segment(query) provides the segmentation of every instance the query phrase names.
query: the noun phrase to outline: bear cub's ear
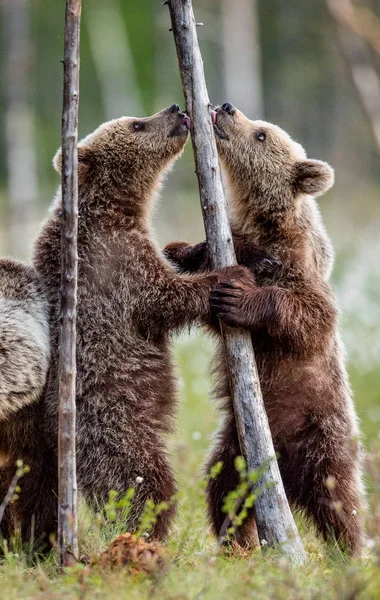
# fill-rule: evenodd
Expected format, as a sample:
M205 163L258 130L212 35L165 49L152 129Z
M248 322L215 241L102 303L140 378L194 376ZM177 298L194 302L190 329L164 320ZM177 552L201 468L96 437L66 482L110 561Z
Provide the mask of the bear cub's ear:
M82 145L78 145L77 149L78 155L78 173L79 175L83 164L89 161L89 153L90 155L89 149ZM57 172L57 173L61 174L62 168L62 150L63 149L59 148L56 153L53 159L53 164L54 168Z
M305 160L296 163L294 166L294 183L297 192L317 196L324 193L334 185L334 170L325 162L317 160Z

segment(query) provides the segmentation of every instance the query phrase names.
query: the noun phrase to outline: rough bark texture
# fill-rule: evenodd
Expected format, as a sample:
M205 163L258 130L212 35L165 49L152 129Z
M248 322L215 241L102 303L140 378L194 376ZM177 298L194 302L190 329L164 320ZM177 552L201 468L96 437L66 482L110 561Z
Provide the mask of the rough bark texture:
M59 496L58 541L61 566L67 566L73 563L78 553L77 536L77 494L76 471L75 430L76 405L75 400L76 372L76 315L77 293L77 238L78 216L77 136L79 89L79 48L81 0L67 0L66 11L64 60L64 80L62 126L62 237L61 245L62 265L61 288L60 338L59 377L59 439L58 443L59 465Z
M305 553L283 488L261 393L251 340L248 332L221 327L225 350L240 446L242 454L246 457L249 470L254 470L269 464L259 483L261 492L255 503L254 510L260 539L263 545L279 547L296 562L301 563L305 560ZM221 179L215 140L209 111L210 105L206 87L202 60L196 34L196 25L191 0L168 0L169 7L187 111L191 119L191 133L202 208L212 267L217 268L235 264L236 260Z

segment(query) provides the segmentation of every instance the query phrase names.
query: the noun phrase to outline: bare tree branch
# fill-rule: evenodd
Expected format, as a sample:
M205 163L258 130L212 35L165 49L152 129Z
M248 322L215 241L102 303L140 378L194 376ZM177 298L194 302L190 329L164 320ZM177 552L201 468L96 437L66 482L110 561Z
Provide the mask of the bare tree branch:
M330 9L334 14L335 19L340 22L342 26L347 28L364 38L376 53L380 54L380 20L374 12L367 7L354 4L351 0L332 0L330 3Z
M250 334L246 331L222 328L223 339L241 451L247 459L248 469L252 471L268 466L259 483L262 492L255 503L254 508L259 535L263 543L278 547L297 563L304 563L305 554L285 493L279 471L260 387ZM203 215L213 269L236 264L236 260L221 179L216 146L210 115L210 104L206 87L202 60L197 38L196 27L191 0L168 0L172 26L187 109L191 119L191 133Z
M58 543L61 567L72 565L78 554L77 529L77 497L75 429L76 407L75 397L76 379L76 316L77 294L77 239L78 217L78 179L77 172L78 160L77 153L79 86L79 52L81 0L67 0L66 5L64 60L64 73L62 127L62 223L61 246L61 293L60 328L59 381L59 438L58 442L59 464L59 488Z

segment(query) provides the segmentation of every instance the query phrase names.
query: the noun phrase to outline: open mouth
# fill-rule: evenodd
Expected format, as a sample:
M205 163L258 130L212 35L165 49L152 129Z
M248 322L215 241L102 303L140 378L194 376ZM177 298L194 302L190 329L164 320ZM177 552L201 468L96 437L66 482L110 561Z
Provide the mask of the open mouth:
M214 130L217 135L220 139L228 139L228 136L224 130L218 125L217 120L218 114L215 110L211 110L211 117L213 125Z
M189 116L185 114L181 115L181 119L180 123L175 126L172 130L169 135L169 137L173 137L183 135L184 133L188 134L190 127L191 122Z

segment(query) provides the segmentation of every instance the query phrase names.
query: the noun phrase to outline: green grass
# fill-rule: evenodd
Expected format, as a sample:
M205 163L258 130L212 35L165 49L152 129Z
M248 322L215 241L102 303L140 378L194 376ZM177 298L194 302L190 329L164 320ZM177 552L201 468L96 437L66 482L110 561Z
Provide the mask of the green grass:
M380 509L377 505L380 489L380 459L374 450L367 463L370 474L370 516L367 527L371 546L365 559L350 562L334 548L328 548L318 540L304 522L297 517L303 541L308 553L308 562L304 568L293 568L284 557L274 554L263 556L257 552L245 555L218 553L207 526L203 494L202 465L217 424L217 416L208 396L210 391L209 366L211 343L204 338L193 337L180 340L176 345L176 357L183 382L180 393L181 401L176 436L169 441L178 477L180 506L171 536L166 545L167 564L164 570L153 577L128 575L125 569L108 572L82 564L70 569L64 574L59 574L55 552L35 566L28 566L27 559L21 550L14 549L6 557L0 567L0 599L92 599L170 599L174 600L207 599L223 600L252 598L277 600L286 599L380 599ZM122 533L121 525L117 523L100 526L101 517L90 513L82 503L80 509L80 553L88 559L96 557L117 534ZM354 372L354 387L358 389L358 405L371 446L378 438L378 427L372 422L367 400L379 396L379 383L374 374L363 377Z

